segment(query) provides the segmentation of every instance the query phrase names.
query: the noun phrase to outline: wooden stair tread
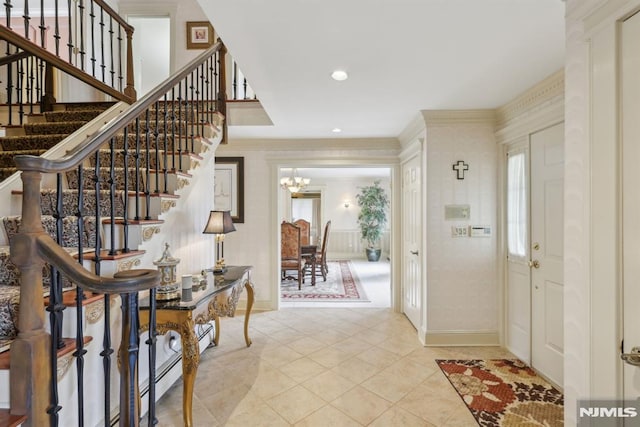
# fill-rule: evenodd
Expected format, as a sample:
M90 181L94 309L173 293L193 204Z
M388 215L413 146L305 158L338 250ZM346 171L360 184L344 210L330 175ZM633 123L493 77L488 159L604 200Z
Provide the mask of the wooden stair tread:
M77 293L75 289L67 291L62 293L63 299L62 303L67 307L76 307L76 297ZM95 294L86 290L84 293L84 298L82 302L82 306L86 306L103 298L103 295L99 294ZM45 297L44 300L45 306L48 306L49 302L49 297Z
M146 219L136 220L131 219L127 221L128 225L149 225L164 224L164 220L155 219L145 220ZM125 220L121 218L117 218L112 221L116 224L124 224ZM109 224L112 222L110 218L102 219L102 224Z
M27 415L17 415L11 414L9 409L0 409L0 427L16 427L24 423L27 419Z
M110 255L108 249L104 249L100 251L100 259L103 261L115 260L119 260L141 255L147 252L143 250L132 250L128 252L122 252L119 249L115 255ZM93 260L95 257L95 252L91 251L83 254L83 258L86 260Z
M57 354L58 358L59 358L72 352L76 350L75 338L63 338L64 346L60 349L57 350ZM10 359L11 349L0 354L0 370L5 370L10 368ZM84 336L83 341L85 346L92 341L93 337L89 336Z

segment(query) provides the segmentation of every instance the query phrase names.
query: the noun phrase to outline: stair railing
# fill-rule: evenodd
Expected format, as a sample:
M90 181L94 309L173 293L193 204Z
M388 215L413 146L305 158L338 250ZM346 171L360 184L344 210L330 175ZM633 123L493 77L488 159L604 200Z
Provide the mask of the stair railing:
M35 2L5 0L0 8L0 40L5 40L5 56L28 54L40 59L29 61L14 61L4 66L3 74L6 81L5 101L9 109L9 125L13 124L12 110L16 104L21 121L24 107L33 103L37 89L43 91L45 75L53 84L53 72L44 66L53 67L81 80L113 98L131 103L135 100L132 42L134 29L103 0L77 0L57 1L52 5L45 1ZM52 85L45 85L49 90L46 97L41 97L44 112L54 103ZM41 83L36 90L35 82Z
M119 358L121 369L120 426L138 426L139 402L137 398L138 306L138 291L157 285L158 276L147 270L133 270L129 273L118 273L113 279L99 278L101 262L105 259L130 251L127 237L130 224L152 218L152 199L167 193L168 175L189 168L183 163L183 157L194 155L194 144L221 131L226 104L225 46L219 41L131 106L93 135L89 136L63 157L55 160L32 156L15 156L15 163L22 174L24 199L21 230L11 241L12 259L21 270L19 335L11 350L11 405L13 413L29 415L30 425L58 425L61 406L57 392L55 351L62 346L62 287L69 280L78 285L76 300L80 310L84 289L105 294L105 328L102 353L105 379L104 410L105 426L112 421L109 387L113 352L109 322L110 294L120 294L122 298L123 322ZM45 262L52 265L49 305L51 338L43 331L42 267ZM48 202L43 200L40 184L42 173L57 173L58 188ZM78 386L77 395L82 397L83 355L82 331L78 329L76 340ZM50 209L56 224L56 242L43 229L43 209ZM155 370L155 325L149 325L149 351L151 379ZM62 246L70 228L77 231L75 259ZM150 379L148 425L155 425L155 383ZM69 184L75 183L78 192L71 200L67 198L62 187L64 173ZM88 258L94 263L96 275L85 270L81 265ZM78 405L77 426L84 426L83 405ZM107 224L110 231L104 246L100 225ZM121 226L124 238L118 239L115 226ZM155 289L151 289L150 299L154 301ZM117 169L118 161L124 165L123 170Z

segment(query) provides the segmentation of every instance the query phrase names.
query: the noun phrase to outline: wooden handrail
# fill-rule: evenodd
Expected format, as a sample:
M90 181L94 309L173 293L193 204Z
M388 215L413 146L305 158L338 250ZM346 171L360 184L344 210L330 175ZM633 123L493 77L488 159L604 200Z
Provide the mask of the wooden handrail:
M32 42L15 32L0 24L0 39L4 40L41 59L72 76L116 99L130 103L134 102L136 98L132 98L102 82L85 72L81 70L52 53Z
M128 23L115 11L103 0L92 0L97 4L103 9L127 31L133 33L134 28Z
M98 276L92 273L85 268L74 258L53 240L47 233L38 236L36 239L38 250L45 260L54 265L60 270L74 283L81 283L83 289L97 293L106 294L118 294L136 292L149 289L156 286L160 283L160 272L157 270L139 269L123 271L116 274L113 278Z
M210 48L190 62L170 78L166 80L133 104L125 111L103 128L94 134L89 136L71 151L59 159L48 159L36 156L26 155L15 156L14 160L19 170L26 171L35 171L43 173L58 173L66 171L78 166L90 155L119 131L137 118L155 102L171 89L205 60L224 47L223 43L219 41ZM218 106L221 111L224 106Z
M16 53L5 56L2 58L0 58L0 66L3 66L29 57L32 56L29 52L18 52L20 53Z

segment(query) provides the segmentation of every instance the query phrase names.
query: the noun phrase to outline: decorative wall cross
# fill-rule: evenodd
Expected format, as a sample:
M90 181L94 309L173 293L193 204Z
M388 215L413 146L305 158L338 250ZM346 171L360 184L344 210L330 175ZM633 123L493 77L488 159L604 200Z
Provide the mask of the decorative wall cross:
M457 173L457 179L459 180L463 180L464 178L464 172L468 170L469 170L469 165L464 163L465 162L461 160L456 162L451 169L455 170Z

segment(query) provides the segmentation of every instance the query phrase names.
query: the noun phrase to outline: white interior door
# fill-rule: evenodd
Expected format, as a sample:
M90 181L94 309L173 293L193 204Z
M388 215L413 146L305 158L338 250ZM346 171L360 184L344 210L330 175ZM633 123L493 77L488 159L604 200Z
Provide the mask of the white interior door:
M635 347L640 347L640 319L638 315L640 304L640 194L638 190L640 177L638 165L640 160L640 89L640 15L636 14L622 24L622 42L621 61L622 73L621 77L622 135L622 241L623 275L622 279L623 323L623 352L631 353ZM624 399L637 399L640 395L640 367L625 363L623 368L624 378Z
M529 164L528 145L525 141L514 145L508 150L506 171L507 181L506 189L507 247L507 273L506 296L507 300L506 321L506 346L515 355L526 363L531 364L531 286L529 260Z
M561 386L563 382L564 313L563 308L563 295L564 291L563 268L564 230L563 226L564 182L564 125L562 123L530 135L531 176L531 253L532 267L531 271L532 297L531 313L532 338L531 365L552 381Z
M403 274L402 281L403 311L416 329L420 331L422 309L421 260L420 252L422 239L421 216L421 180L420 157L416 156L403 164L402 169L403 178L402 183L402 189L403 219L402 223L403 247Z

